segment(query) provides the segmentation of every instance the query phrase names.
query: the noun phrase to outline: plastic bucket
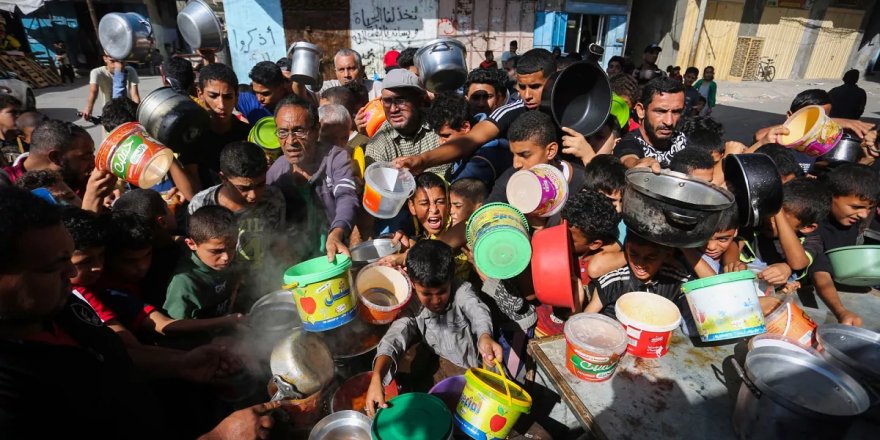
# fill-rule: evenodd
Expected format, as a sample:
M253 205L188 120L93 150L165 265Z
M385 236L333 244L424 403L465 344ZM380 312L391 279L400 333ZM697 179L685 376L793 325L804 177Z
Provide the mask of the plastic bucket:
M367 167L364 174L365 182L363 205L366 211L375 217L386 219L394 218L407 201L415 192L415 180L412 174L404 169L397 169L387 162L376 162Z
M559 213L567 200L569 191L568 184L562 172L552 165L546 164L540 164L529 169L518 171L511 176L506 191L508 202L523 213L532 214L543 217L549 217Z
M319 332L339 327L348 323L356 316L356 300L350 285L350 272L351 260L343 254L338 254L333 262L328 262L326 256L317 257L295 265L286 270L283 277L284 289L292 291L300 318L306 331Z
M660 358L668 352L668 346L672 331L678 326L681 320L681 313L673 302L661 296L646 292L631 292L621 296L617 301L615 307L617 319L625 326L628 338L627 351L635 356L645 358Z
M498 203L490 203L476 210L467 221L467 238L468 246L472 249L476 265L484 274L491 278L502 279L509 279L519 274L527 268L531 258L531 246L528 233L528 225L524 216L517 210L508 204Z
M391 323L410 300L412 293L412 289L409 279L399 271L393 268L372 263L360 270L355 279L355 290L357 294L359 303L359 314L364 321L373 324L386 324Z
M107 138L102 142L96 153L95 165L97 169L110 172L117 177L141 188L148 189L160 182L167 173L174 158L173 152L153 138L148 135L143 126L136 122L129 122L119 126L108 134Z
M386 116L380 99L371 100L364 108L365 116L367 120L366 133L368 137L373 137L375 134L386 120Z
M379 409L373 419L371 431L373 440L441 440L452 439L453 433L453 424L452 415L441 400L435 396L425 393L407 393L388 400L388 408Z
M466 382L460 399L457 405L454 418L457 426L472 439L483 440L505 439L521 414L530 412L532 401L531 396L518 385L505 377L500 366L496 361L499 370L502 374L497 374L484 369L472 368L467 371L464 376Z
M815 342L815 332L817 325L795 302L791 295L787 295L784 301L774 297L760 297L760 303L765 315L766 332L770 334L776 334L785 336L804 346L812 346Z
M593 382L602 382L612 378L620 359L626 351L628 338L625 328L618 322L604 315L592 313L581 313L572 316L565 324L564 331L566 342L566 367L570 372L581 380Z
M459 375L445 378L437 383L429 390L429 394L434 395L441 399L444 402L451 412L454 412L460 399L466 383L464 375Z
M765 333L764 315L761 309L754 283L755 275L749 269L695 280L684 283L681 288L685 294L701 340L705 342L732 339Z
M789 134L781 137L781 144L795 149L813 157L821 156L834 148L842 137L843 131L839 125L826 115L821 106L815 105L810 105L799 110L790 116L783 126L789 129Z
M351 377L341 384L332 397L330 409L331 413L346 410L352 410L360 412L364 411L367 393L373 374L371 371L357 374ZM390 383L384 387L385 398L390 399L395 397L399 394L397 382L392 379Z
M281 156L281 145L276 133L276 125L273 117L269 116L260 119L256 122L250 131L248 137L248 141L253 143L261 147L266 155L268 160L272 162Z

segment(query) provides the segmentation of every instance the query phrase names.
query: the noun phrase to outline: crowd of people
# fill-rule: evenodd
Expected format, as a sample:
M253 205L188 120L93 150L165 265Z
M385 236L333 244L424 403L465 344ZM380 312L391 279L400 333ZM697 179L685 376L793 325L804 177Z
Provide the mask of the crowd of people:
M412 307L395 320L379 344L366 401L367 414L387 405L383 389L393 377L413 391L486 362L501 361L515 379L526 378L527 340L556 333L569 313L537 302L527 272L510 280L491 279L477 269L465 239L466 220L484 203L507 202L507 187L513 173L543 164L558 168L565 177L570 195L562 211L551 217L526 216L532 230L568 224L586 300L583 310L615 317L614 301L628 291L649 291L674 301L689 316L680 285L691 279L750 268L775 291L788 293L811 288L840 322L860 326L861 316L841 303L825 250L864 242L880 198L875 126L859 120L865 105L857 90L858 73L847 73L843 90L806 90L793 97L791 111L817 104L862 142L859 163L831 163L802 155L778 143L787 130L781 126L764 127L746 144L724 138L723 122L711 118L718 91L712 66L667 75L656 66L659 45L648 46L639 67L621 57L611 57L606 69L613 94L612 110L597 133L579 133L538 110L548 78L581 58L534 48L519 55L515 41L497 63L492 57L471 71L459 92L431 93L423 88L411 47L387 58L383 81L367 80L358 52L344 48L333 57L336 77L315 88L290 79L290 60L256 63L244 81L228 65L169 58L162 64L163 83L197 101L210 115L210 128L190 145L169 145L178 153L164 181L150 189L138 189L95 167L95 143L82 126L21 112L22 102L0 94L0 136L3 150L0 189L0 429L7 438L41 438L56 435L120 438L266 438L275 420L269 413L284 403L259 403L240 409L221 397L242 373L245 361L227 336L249 320L245 313L260 296L278 289L284 268L317 256L333 259L363 240L390 235L403 251L381 261L406 271L414 290ZM783 208L756 228L742 228L735 209L728 210L709 241L698 249L677 249L657 244L630 231L620 216L628 168L670 169L724 187L723 158L749 152L770 155L784 184ZM138 80L136 71L106 56L105 65L92 72L84 117L92 116L99 92L106 98L99 120L107 132L137 119ZM362 207L364 166L384 161L414 173L416 189L395 219L375 219ZM246 139L253 124L272 116L281 148L280 158ZM367 104L378 99L386 121L369 137ZM406 355L413 350L436 361L432 369Z

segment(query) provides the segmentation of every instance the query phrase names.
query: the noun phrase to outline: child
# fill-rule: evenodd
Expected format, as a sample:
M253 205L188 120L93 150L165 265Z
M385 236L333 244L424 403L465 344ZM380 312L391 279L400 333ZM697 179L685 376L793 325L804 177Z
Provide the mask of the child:
M210 318L224 316L231 310L234 300L234 292L236 285L236 277L230 267L234 259L238 232L234 214L224 207L215 205L201 207L190 217L188 237L184 240L188 248L192 251L188 258L181 260L169 285L164 308L171 317L176 319L193 318Z
M800 178L791 181L783 186L783 206L781 210L763 222L757 230L749 228L740 231L739 245L740 249L740 260L753 268L762 269L757 277L775 287L779 287L803 277L814 258L820 254L822 249L820 237L812 233L817 229L819 221L826 216L830 208L830 193L814 179Z
M58 204L80 207L83 202L64 181L58 172L49 170L40 170L38 171L29 171L25 173L16 181L15 185L20 188L30 191L39 188L43 188L47 189Z
M818 228L825 250L834 249L840 247L860 244L863 239L860 226L869 218L871 212L877 205L879 199L880 177L875 170L865 165L857 164L843 164L829 172L824 179L824 183L830 191L832 199L829 215L822 219ZM840 323L859 326L863 323L861 317L846 308L841 301L833 281L833 270L826 255L821 253L811 269L810 274L818 295Z
M21 114L16 120L16 127L20 133L19 137L23 149L27 151L31 142L32 135L37 126L42 122L49 118L45 115L36 111L28 111Z
M0 166L11 166L19 155L25 153L26 149L22 145L18 136L18 131L16 127L16 120L21 112L22 103L12 95L4 93L0 95L0 154Z
M672 158L669 170L681 173L710 182L714 182L714 174L716 164L711 154L701 149L693 148L689 147L681 151Z
M682 128L688 140L688 150L695 149L704 151L710 154L714 165L714 178L711 182L719 186L724 183L722 160L728 153L726 150L724 141L722 140L723 132L723 126L716 121L710 118L695 117L686 120Z
M461 179L452 183L449 188L450 210L451 223L454 225L462 222L466 222L475 211L482 206L488 194L488 189L482 181L475 179Z
M685 118L695 116L698 114L695 110L697 102L701 96L699 92L693 85L699 75L699 69L695 67L688 67L685 71L682 81L685 88L685 110L683 114Z
M609 198L596 191L581 191L569 197L562 211L562 218L567 220L574 247L574 257L578 258L580 263L580 277L585 284L589 283L588 267L592 258L601 253L607 246L616 244L618 239L618 225L620 221L620 216L615 210Z
M697 100L693 108L692 113L698 116L703 116L708 114L707 99L701 95Z
M703 77L693 85L707 101L702 107L699 114L702 116L709 116L716 104L717 86L716 82L714 80L714 66L706 66L703 71Z
M739 251L737 246L730 246L734 243L737 236L739 223L737 206L734 204L722 213L715 231L712 236L704 247L702 259L718 274L725 272L732 272L746 269L746 265L738 261ZM722 258L729 250L733 253L731 260L735 260L732 265L722 268L721 264Z
M599 155L585 167L584 174L585 180L583 190L588 191L597 191L606 197L611 202L619 217L622 210L621 201L626 184L626 168L615 155ZM626 263L622 250L628 230L622 219L619 219L617 226L618 233L616 241L605 245L600 252L591 257L589 266L585 266L587 270L586 277L582 272L582 279L596 278L616 269L623 267Z
M408 207L413 219L417 236L425 238L434 238L447 228L449 220L449 209L446 182L434 173L426 172L416 177L416 190L408 202Z
M412 247L406 259L406 268L418 300L417 309L409 310L393 322L377 348L372 377L365 404L367 414L373 416L377 407L386 408L383 384L389 382L397 369L397 363L408 349L417 343L421 342L439 356L441 364L452 364L460 369L479 367L484 362L491 364L502 357L502 347L492 339L493 327L488 307L480 301L469 283L454 282L453 250L447 245L437 240L422 240Z

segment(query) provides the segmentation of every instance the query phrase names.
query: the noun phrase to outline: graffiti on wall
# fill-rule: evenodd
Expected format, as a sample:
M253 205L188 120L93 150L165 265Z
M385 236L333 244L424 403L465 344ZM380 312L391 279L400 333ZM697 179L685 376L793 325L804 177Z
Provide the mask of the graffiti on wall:
M227 0L223 2L227 31L228 44L234 70L239 79L247 78L252 66L261 61L275 61L286 55L284 31L281 21L281 9L280 0Z
M437 0L351 0L350 15L350 23L351 47L361 54L366 74L371 77L376 73L384 76L383 58L386 51L394 49L399 50L409 47L419 47L427 41L437 38Z

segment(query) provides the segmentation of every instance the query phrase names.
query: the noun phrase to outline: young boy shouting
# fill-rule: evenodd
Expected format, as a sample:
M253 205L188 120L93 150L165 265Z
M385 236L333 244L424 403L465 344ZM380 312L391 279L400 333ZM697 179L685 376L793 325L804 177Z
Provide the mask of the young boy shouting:
M482 362L491 363L502 358L502 347L492 339L493 329L489 308L480 301L469 283L461 283L454 280L453 251L449 246L438 240L421 240L411 248L406 258L406 270L413 284L418 303L393 322L377 348L371 383L366 398L366 410L368 415L373 416L377 407L387 407L382 384L389 382L397 368L397 363L408 349L417 343L421 342L439 356L441 363L453 364L461 368L479 367Z
M449 208L446 182L434 173L426 172L416 177L416 190L408 202L408 207L414 221L417 236L427 238L434 238L446 229L449 221Z

